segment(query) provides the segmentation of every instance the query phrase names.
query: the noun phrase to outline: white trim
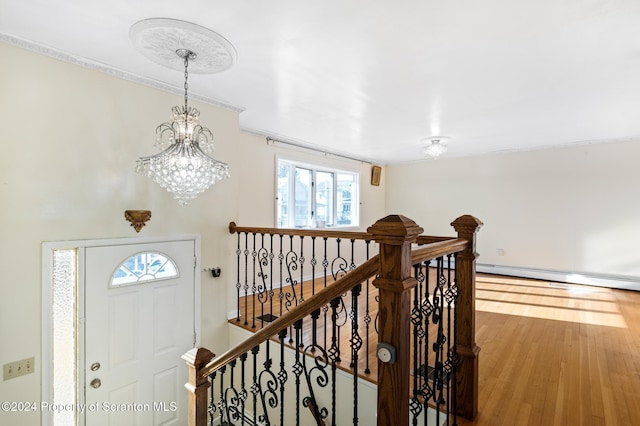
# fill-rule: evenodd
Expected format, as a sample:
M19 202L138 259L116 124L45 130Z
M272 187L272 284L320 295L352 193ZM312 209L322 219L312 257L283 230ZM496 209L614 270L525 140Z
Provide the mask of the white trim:
M76 385L76 401L80 404L85 405L85 394L84 390L86 385L84 370L80 371L80 366L84 366L86 358L84 348L85 350L85 295L86 273L85 265L86 247L77 247L77 260L78 280L76 284L77 322L76 326L77 338L76 344L77 346ZM76 422L78 426L85 426L85 416L76 414Z
M42 249L42 295L41 348L41 401L52 401L51 376L52 342L51 336L52 318L52 291L50 283L53 281L53 272L52 268L53 262L53 249L47 249L45 242ZM42 426L50 426L50 415L45 416L40 410L40 422Z
M174 94L183 95L185 90L181 87L172 86L160 81L146 77L141 76L98 62L66 52L10 34L0 32L0 41L43 55L65 62L103 73L118 78ZM240 113L244 111L244 107L237 106L227 102L190 92L189 94L190 98L199 100L207 104L214 105L235 112Z
M493 274L562 282L572 284L576 284L596 286L618 289L640 291L640 278L631 277L616 275L604 275L582 272L558 271L541 269L485 264L478 263L475 271Z

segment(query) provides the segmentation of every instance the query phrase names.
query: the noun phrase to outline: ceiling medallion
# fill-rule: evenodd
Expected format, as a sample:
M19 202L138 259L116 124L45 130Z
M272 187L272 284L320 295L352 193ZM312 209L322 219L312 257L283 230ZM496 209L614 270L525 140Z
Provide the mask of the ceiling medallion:
M219 34L209 29L196 24L180 20L165 18L152 18L139 21L132 25L129 33L131 41L141 54L154 62L177 71L183 70L183 59L175 54L182 49L197 53L198 60L190 63L189 72L200 74L210 74L222 72L232 67L236 60L237 55L234 47L229 41Z

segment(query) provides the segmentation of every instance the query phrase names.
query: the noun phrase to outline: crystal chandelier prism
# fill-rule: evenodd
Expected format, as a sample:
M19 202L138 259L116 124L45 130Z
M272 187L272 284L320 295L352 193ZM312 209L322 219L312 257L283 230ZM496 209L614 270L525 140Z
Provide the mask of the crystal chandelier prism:
M230 176L228 165L209 156L214 151L212 131L200 124L199 111L195 108L188 106L188 69L189 61L196 59L196 54L188 49L177 49L176 54L184 60L184 106L173 106L169 122L162 123L156 129L156 146L164 150L157 154L139 158L137 162L136 171L147 176L171 193L181 206L186 206L201 193L217 182Z

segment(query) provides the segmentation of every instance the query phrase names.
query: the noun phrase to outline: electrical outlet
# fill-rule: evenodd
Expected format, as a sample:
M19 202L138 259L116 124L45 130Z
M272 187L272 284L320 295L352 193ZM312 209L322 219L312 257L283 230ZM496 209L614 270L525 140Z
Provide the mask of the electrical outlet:
M8 363L3 365L3 380L7 380L11 379L27 374L34 373L35 361L34 357Z

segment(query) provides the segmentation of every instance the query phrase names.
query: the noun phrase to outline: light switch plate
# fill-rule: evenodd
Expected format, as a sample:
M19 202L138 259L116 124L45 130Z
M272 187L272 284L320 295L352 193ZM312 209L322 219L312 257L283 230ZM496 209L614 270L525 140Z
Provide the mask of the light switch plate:
M3 380L7 380L11 379L27 374L33 373L34 371L35 357L31 357L22 360L9 363L3 365Z

